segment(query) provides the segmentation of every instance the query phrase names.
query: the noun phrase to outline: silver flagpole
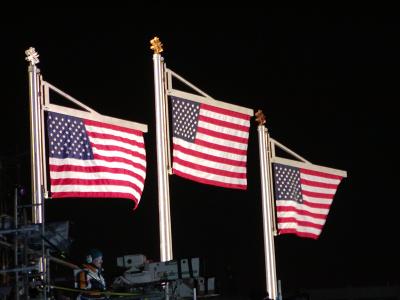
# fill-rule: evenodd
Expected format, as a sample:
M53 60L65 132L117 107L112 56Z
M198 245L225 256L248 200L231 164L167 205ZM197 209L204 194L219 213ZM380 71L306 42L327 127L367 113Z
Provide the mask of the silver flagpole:
M164 136L167 137L163 140L164 142L164 149L166 149L166 160L167 180L172 173L169 137L169 123L168 125L169 118L168 101L166 93L166 67L164 62L162 65L162 70L163 94L162 92L163 97L162 99L163 107L162 109L164 113L164 122L162 127L164 130ZM171 214L170 212L169 181L167 181L166 189L166 193L168 196L166 199L166 220L167 236L168 240L167 245L169 245L168 250L168 256L172 261L173 257L172 244Z
M43 222L43 216L41 208L42 200L41 164L40 147L41 144L40 139L40 113L38 89L38 76L39 71L36 66L39 61L37 52L32 47L25 51L26 56L27 54L26 60L30 62L28 70L29 76L29 85L30 107L30 124L31 146L31 166L32 202L33 206L32 211L32 222L36 224Z
M273 230L272 205L272 201L270 183L272 179L269 172L270 158L271 153L269 147L269 136L267 130L264 125L265 123L265 115L259 110L256 114L256 121L259 123L258 128L259 148L260 164L261 177L262 199L263 226L264 234L265 267L266 271L266 286L269 299L277 300L277 284L276 273L275 254Z
M28 68L29 78L30 115L31 156L31 178L32 200L32 223L37 224L41 224L41 232L44 236L44 209L43 178L42 155L41 122L41 115L39 98L40 84L39 70L35 65L39 63L38 54L31 46L29 49L25 51L26 57L25 59L30 63ZM41 277L44 282L47 278L47 274L46 261L44 251L44 242L42 238L42 256L39 261L39 272L42 274ZM47 299L46 287L43 291L43 295L44 299Z
M156 134L157 156L158 191L159 209L160 248L160 261L168 261L173 259L170 216L169 197L168 162L168 158L166 146L167 145L166 126L167 122L165 108L166 108L165 99L164 76L163 59L160 54L163 51L162 44L157 36L150 41L152 46L150 47L154 52L153 56L154 74L155 98L156 122Z

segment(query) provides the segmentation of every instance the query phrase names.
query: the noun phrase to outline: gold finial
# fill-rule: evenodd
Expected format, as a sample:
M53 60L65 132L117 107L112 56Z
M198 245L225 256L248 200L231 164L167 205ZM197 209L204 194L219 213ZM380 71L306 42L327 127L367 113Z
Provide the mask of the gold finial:
M38 60L39 55L36 51L35 48L31 47L25 51L26 57L25 59L30 62L31 65L35 65L35 64L39 63L39 58Z
M263 110L258 110L255 114L256 119L257 120L255 121L259 123L259 127L261 125L264 125L266 122L266 118L262 111Z
M163 52L163 45L159 39L158 37L154 37L150 42L152 46L149 48L154 51L154 54L161 54L159 53Z

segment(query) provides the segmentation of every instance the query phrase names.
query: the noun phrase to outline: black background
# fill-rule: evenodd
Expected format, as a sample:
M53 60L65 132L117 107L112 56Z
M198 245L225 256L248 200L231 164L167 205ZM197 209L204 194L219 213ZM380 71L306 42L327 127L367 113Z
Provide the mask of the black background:
M130 8L110 9L62 9L10 12L0 19L2 73L1 78L1 197L6 208L12 209L12 187L18 183L30 188L28 64L23 51L32 46L40 53L38 66L45 80L102 114L146 124L150 130L145 136L148 165L146 182L139 208L133 212L133 203L123 199L75 199L49 200L46 204L46 221L71 221L70 235L73 241L69 255L71 262L80 263L89 247L97 247L103 251L109 281L120 272L115 268L117 256L142 252L150 259L159 260L159 246L153 63L149 40L158 35L165 46L163 54L168 67L216 99L256 110L262 109L267 119L266 125L272 137L315 164L345 170L349 173L339 187L322 234L317 241L289 235L275 237L277 273L284 292L307 288L315 288L398 284L398 201L398 119L399 15L390 8L376 7L352 9L348 7L311 8L270 7L263 9L172 8L161 4L145 9ZM237 191L203 185L174 176L170 177L170 191L174 258L199 256L204 259L206 275L216 276L221 292L247 295L261 294L265 287L265 277L257 130L256 122L252 119L248 156L248 191ZM234 284L228 284L229 273Z

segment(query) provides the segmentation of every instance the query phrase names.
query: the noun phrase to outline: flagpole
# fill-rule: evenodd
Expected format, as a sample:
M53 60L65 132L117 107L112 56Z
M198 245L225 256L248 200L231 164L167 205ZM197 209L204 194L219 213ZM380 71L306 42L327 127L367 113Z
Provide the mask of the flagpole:
M273 229L272 193L270 184L271 180L269 169L271 158L271 153L269 147L269 135L267 130L265 127L265 116L260 109L256 114L256 121L259 123L258 128L259 148L260 164L261 181L262 201L263 226L264 234L264 247L265 259L266 281L266 286L269 299L277 300L277 281L276 274L275 253Z
M157 36L150 41L151 45L150 49L154 51L153 57L154 75L155 97L156 125L157 164L158 184L159 218L160 240L160 261L168 261L173 259L171 226L169 192L168 167L168 156L166 126L167 123L165 110L166 108L165 100L164 75L163 59L160 54L163 51L162 44Z
M41 171L40 164L41 166L40 147L40 129L39 125L40 119L40 112L38 96L38 77L39 71L35 65L39 62L38 55L33 47L32 47L25 51L26 56L27 54L26 60L30 62L28 70L29 76L29 86L30 108L31 152L31 172L32 196L33 194L32 201L33 206L32 211L32 222L36 224L43 222L43 216L41 212L40 206L42 203L42 197L41 192L42 188L41 181Z
M30 128L31 150L31 178L32 200L32 223L37 224L41 224L41 234L44 235L44 212L43 175L41 139L41 129L42 124L39 97L40 99L40 72L36 65L39 61L39 54L31 47L25 51L26 57L25 59L29 62L28 72L29 76L29 87L30 109ZM44 240L41 238L42 250L42 256L39 261L39 271L43 280L47 280L47 272L45 255L44 250ZM44 299L47 299L46 289L43 289L43 293Z
M161 78L161 82L163 83L162 98L162 112L164 113L163 124L162 126L164 135L164 146L166 158L165 159L165 163L167 175L166 194L169 196L165 198L166 204L165 203L166 211L166 223L167 232L168 243L167 241L168 249L168 254L169 260L173 259L172 243L172 239L171 218L170 207L169 176L172 175L171 159L170 150L170 143L169 136L170 138L169 129L169 114L167 94L167 90L166 83L167 85L166 71L166 67L165 63L162 63Z

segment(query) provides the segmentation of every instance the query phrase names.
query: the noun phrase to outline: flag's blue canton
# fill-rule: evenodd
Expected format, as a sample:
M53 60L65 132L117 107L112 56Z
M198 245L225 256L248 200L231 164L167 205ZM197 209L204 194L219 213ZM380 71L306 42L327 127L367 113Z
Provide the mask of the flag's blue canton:
M89 138L86 132L85 127L81 119L66 115L50 112L48 112L47 125L49 144L50 157L59 158L72 158L88 160L89 159L93 159L93 153L90 145Z
M298 168L280 164L274 164L274 174L275 194L276 200L294 200L298 202L302 202L302 196L300 180L300 172Z
M189 142L193 142L195 138L197 130L199 116L200 104L197 102L192 101L175 97L172 97L173 128L173 136L180 138Z

